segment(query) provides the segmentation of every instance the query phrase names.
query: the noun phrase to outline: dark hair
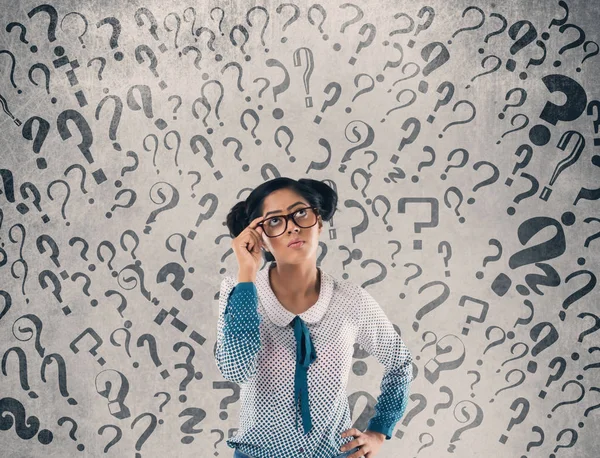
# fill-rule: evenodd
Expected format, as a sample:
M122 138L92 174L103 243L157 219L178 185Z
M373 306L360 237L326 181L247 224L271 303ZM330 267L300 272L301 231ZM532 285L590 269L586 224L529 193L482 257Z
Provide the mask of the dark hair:
M232 238L237 237L248 225L254 219L263 214L263 204L266 197L271 193L279 189L288 188L305 198L311 206L317 207L320 216L323 221L329 221L338 209L337 204L338 199L337 192L330 186L324 182L316 180L303 178L298 180L286 177L277 177L260 185L253 190L245 201L240 201L232 207L226 218L226 223ZM266 261L275 261L274 257L269 251L263 251Z

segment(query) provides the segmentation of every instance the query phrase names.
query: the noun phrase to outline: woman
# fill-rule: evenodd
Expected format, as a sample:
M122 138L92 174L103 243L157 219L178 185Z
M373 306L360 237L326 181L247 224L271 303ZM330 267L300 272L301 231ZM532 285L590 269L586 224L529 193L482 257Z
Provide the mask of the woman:
M265 182L253 190L246 201L237 203L226 217L239 269L237 279L227 275L221 283L215 360L223 378L240 384L240 427L236 435L227 440L228 447L236 448L234 458L292 458L375 457L384 440L390 440L395 425L403 415L408 399L408 389L412 376L412 355L377 302L365 289L350 282L337 280L316 265L317 252L324 221L330 221L336 211L337 193L325 183L309 179L296 180L282 177ZM365 432L352 428L346 389L355 342L386 366L375 413ZM266 269L258 270L263 254L270 263Z

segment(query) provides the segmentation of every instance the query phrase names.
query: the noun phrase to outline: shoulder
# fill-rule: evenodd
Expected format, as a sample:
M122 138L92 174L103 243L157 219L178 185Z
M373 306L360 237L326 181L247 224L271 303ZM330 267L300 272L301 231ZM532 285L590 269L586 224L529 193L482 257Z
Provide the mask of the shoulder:
M379 306L377 299L366 289L359 285L360 284L349 281L343 281L343 288L346 292L346 294L354 306L357 312L361 312L366 309L370 309L375 306Z
M362 288L356 284L351 281L338 278L326 272L323 272L329 276L332 282L333 292L333 300L338 301L355 304Z

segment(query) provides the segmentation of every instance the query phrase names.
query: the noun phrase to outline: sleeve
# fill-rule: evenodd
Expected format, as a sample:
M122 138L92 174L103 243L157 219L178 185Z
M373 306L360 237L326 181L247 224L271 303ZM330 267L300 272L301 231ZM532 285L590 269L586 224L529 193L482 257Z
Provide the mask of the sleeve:
M385 366L385 370L381 384L381 393L378 398L375 407L375 414L368 424L367 430L380 432L386 436L386 440L390 440L396 424L402 417L408 403L409 383L413 380L412 363L412 355L378 303L364 288L360 287L355 303L358 308L355 315L359 322L356 342L371 355L376 357L379 362Z
M217 329L217 344L215 356L216 363L223 377L228 380L238 383L243 383L255 375L258 352L260 348L260 326L261 318L257 310L258 300L256 285L252 282L243 282L237 283L230 275L222 280L219 297L219 315Z

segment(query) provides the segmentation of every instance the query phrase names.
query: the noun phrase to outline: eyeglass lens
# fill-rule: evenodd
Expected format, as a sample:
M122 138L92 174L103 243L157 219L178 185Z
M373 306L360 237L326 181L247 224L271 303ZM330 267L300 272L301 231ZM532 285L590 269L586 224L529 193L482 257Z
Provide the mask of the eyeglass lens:
M282 214L270 217L264 221L263 227L267 236L274 237L280 235L285 231L287 224L287 219ZM313 208L304 208L306 209L301 209L293 213L291 217L293 218L297 225L303 228L311 227L317 223L317 216Z

